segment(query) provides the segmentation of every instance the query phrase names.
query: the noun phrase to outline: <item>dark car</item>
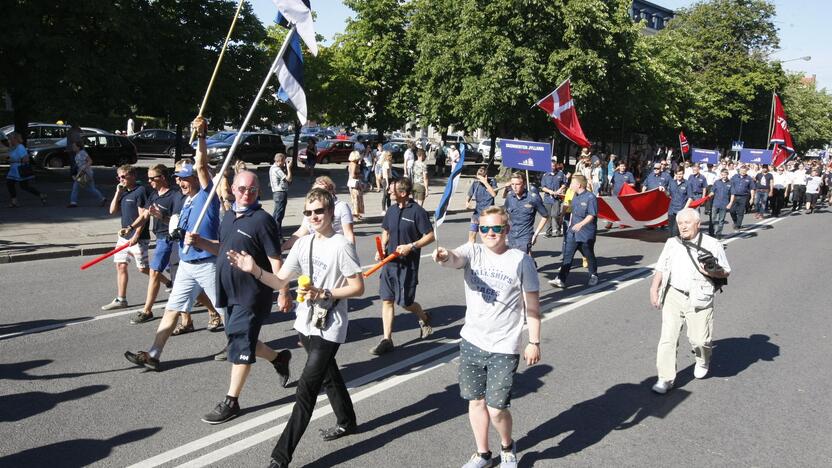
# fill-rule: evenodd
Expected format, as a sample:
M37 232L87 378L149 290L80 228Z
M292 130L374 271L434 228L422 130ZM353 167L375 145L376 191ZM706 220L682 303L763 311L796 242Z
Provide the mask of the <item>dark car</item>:
M346 140L326 140L316 143L316 149L317 153L316 162L325 164L330 162L339 163L348 162L349 155L354 150L355 142ZM305 164L306 158L306 148L300 149L298 158L300 162Z
M163 129L146 129L128 137L136 147L138 155L161 156L174 156L176 147L176 132L171 130ZM186 156L194 154L193 147L188 145L188 134L183 133L180 145L180 153Z
M93 161L93 165L102 166L118 166L126 164L136 164L138 157L136 149L132 142L125 136L120 135L95 133L84 133L82 136L85 149ZM70 165L73 155L66 150L66 139L61 139L53 145L34 148L29 151L33 163L42 167L59 168Z
M280 136L274 134L243 132L239 144L235 152L234 158L252 164L273 163L275 153L285 153L286 148ZM233 144L236 133L232 132L221 132L229 135L221 135L213 141L206 141L209 162L213 164L221 164Z
M382 146L383 151L390 151L392 154L394 163L399 163L403 162L403 155L407 148L407 143L404 141L390 141Z

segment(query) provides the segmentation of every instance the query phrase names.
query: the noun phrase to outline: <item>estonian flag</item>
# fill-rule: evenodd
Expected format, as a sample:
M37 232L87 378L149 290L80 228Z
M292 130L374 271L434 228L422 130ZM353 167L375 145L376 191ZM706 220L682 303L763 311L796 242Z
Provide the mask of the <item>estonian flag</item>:
M463 167L465 156L465 145L460 143L460 156L459 160L453 167L444 191L443 195L435 212L434 217L435 228L438 228L443 222L449 206L451 198L456 189Z
M306 97L304 87L303 61L299 37L297 33L293 31L292 36L289 40L289 45L281 58L279 59L277 67L277 75L280 87L276 95L277 99L288 103L296 109L298 119L303 126L307 121L307 112ZM280 20L280 14L277 19Z
M318 52L311 9L309 0L272 0L279 12L277 23L285 26L289 23L295 24L298 34L306 44L309 51L316 57ZM285 21L281 21L281 14Z

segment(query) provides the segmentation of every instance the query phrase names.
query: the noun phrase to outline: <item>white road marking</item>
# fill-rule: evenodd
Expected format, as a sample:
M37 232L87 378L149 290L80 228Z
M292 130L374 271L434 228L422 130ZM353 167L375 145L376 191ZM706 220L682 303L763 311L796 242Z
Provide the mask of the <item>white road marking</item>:
M416 368L408 374L400 375L377 383L365 389L351 393L351 398L355 403L383 392L451 362L456 356L457 352L449 352L455 348L460 340L443 339L436 342L439 346L433 349L349 382L346 387L354 389L403 369L412 364L424 361L440 354L448 352L449 354ZM248 421L238 424L140 462L129 468L145 468L156 467L180 458L221 441L289 415L292 408L292 404L287 404L277 409ZM654 264L644 267L638 268L592 287L583 289L578 293L569 296L555 308L544 314L541 322L546 322L635 284L649 277L643 275L652 271ZM257 432L231 444L227 445L179 465L183 467L200 467L211 466L223 459L279 436L286 424L285 423ZM331 405L321 406L316 405L311 421L332 413ZM751 232L759 226L777 223L784 218L771 218L756 225L747 232ZM727 244L741 238L743 233L725 240L722 244ZM317 398L319 403L326 399L326 395L321 395ZM594 294L590 294L603 289L607 290Z

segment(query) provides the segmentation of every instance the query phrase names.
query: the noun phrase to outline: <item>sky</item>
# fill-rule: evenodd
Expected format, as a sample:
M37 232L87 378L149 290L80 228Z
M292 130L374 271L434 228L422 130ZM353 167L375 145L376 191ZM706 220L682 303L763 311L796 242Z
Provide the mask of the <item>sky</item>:
M827 46L823 37L823 31L829 27L828 18L832 17L832 0L774 0L777 11L775 23L779 30L780 42L780 49L771 56L772 60L781 60L785 70L805 72L809 76L816 75L818 88L832 89L832 49ZM317 32L325 37L325 43L329 44L336 33L343 32L347 18L354 13L339 0L312 0L311 4L317 15L315 27ZM257 16L266 24L274 20L276 9L271 0L250 0ZM654 3L672 9L690 6L696 2L688 0L650 0ZM810 55L811 61L790 60Z

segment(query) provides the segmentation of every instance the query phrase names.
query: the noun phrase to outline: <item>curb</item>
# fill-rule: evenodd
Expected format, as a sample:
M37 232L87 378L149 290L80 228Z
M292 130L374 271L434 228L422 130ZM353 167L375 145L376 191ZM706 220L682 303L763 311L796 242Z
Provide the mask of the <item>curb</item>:
M15 254L6 254L0 255L0 264L19 263L29 261L48 259L62 258L78 256L99 255L113 250L111 246L101 247L91 247L59 250L55 251L41 252L30 252Z

